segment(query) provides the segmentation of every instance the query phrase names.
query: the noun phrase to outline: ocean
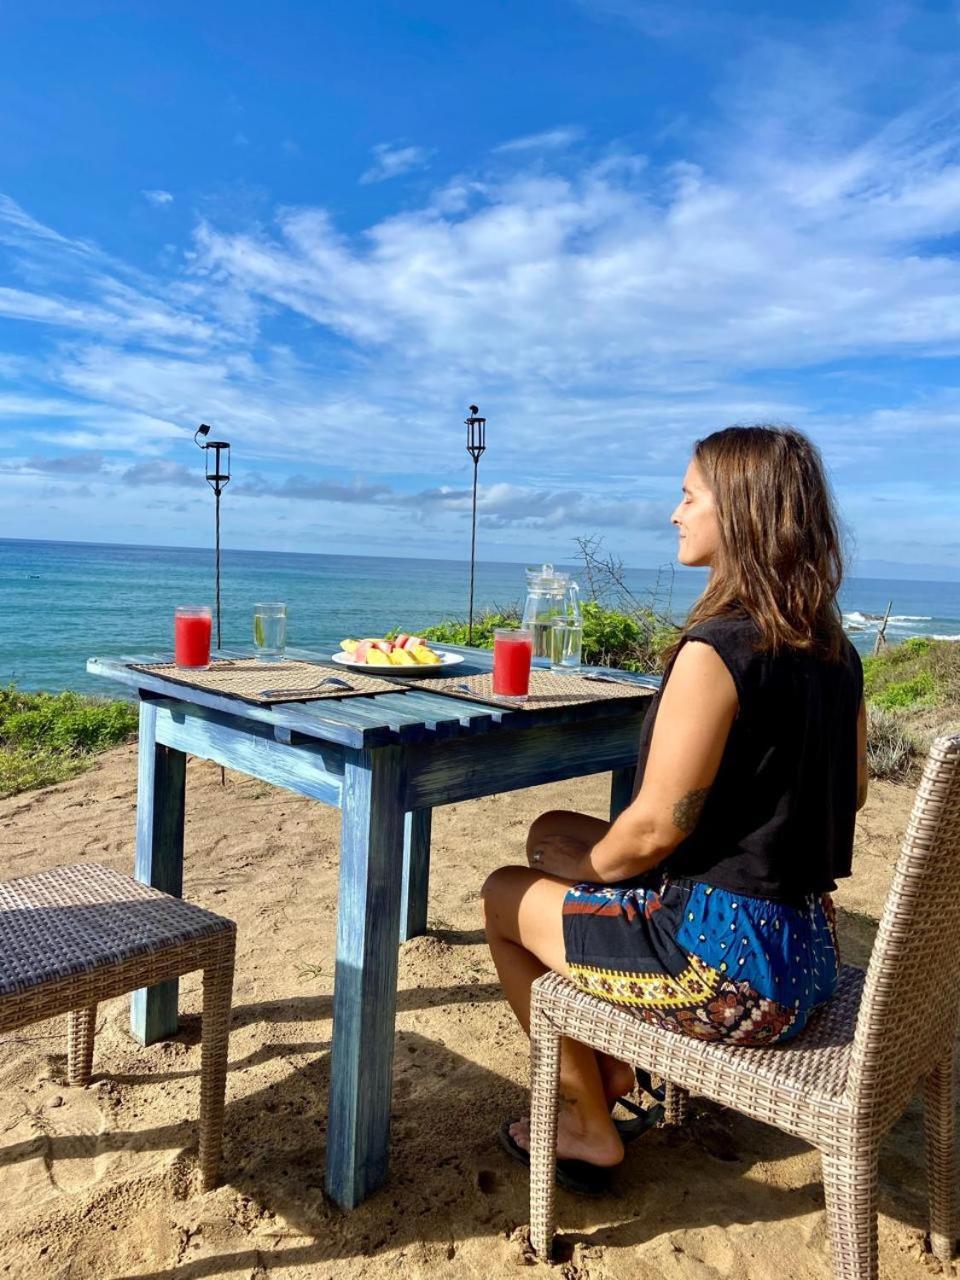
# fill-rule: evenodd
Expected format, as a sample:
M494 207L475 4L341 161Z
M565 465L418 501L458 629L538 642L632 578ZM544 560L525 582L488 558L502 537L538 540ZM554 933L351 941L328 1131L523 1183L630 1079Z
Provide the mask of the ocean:
M171 649L174 605L213 602L213 554L208 550L0 539L0 608L7 625L0 632L0 686L13 681L22 688L112 693L110 686L85 672L86 657L152 653ZM345 636L377 635L395 627L413 632L449 617L466 617L469 566L461 561L363 557L226 550L222 562L223 644L234 647L250 643L254 602L284 600L288 606L288 644L304 648L332 645ZM888 599L894 602L887 634L892 643L915 634L960 640L960 583L850 578L840 599L850 636L862 653L870 650ZM626 582L634 593L680 621L703 587L703 571L665 568L661 570L627 569ZM524 565L479 562L476 569L475 608L521 603L525 594ZM568 565L582 585L583 573Z

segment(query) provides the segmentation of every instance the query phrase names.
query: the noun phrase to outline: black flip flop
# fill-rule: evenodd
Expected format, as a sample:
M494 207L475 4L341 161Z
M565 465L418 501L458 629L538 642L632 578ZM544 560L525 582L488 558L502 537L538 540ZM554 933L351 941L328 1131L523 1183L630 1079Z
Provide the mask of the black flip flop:
M624 1145L630 1144L661 1122L665 1115L665 1107L660 1103L646 1107L627 1098L617 1098L617 1104L633 1114L630 1119L613 1116L613 1122Z
M570 1159L557 1159L556 1164L556 1180L559 1185L572 1192L586 1197L599 1197L609 1193L611 1188L613 1168L598 1166L585 1161ZM509 1133L509 1128L517 1119L508 1119L502 1123L497 1134L499 1144L508 1156L529 1169L530 1163L530 1153L522 1148Z

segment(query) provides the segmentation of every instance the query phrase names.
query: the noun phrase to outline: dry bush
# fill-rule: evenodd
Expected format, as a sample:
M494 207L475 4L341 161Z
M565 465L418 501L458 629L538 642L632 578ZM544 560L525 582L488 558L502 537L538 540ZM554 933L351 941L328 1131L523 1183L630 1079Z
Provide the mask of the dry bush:
M901 720L896 714L873 705L868 705L867 755L870 777L902 782L912 774L919 755L917 743L906 730Z

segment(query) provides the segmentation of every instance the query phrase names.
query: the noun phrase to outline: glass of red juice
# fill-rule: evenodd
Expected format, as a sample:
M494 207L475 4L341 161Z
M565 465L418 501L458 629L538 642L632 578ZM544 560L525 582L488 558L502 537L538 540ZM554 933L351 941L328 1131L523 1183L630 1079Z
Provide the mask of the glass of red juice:
M528 629L494 628L493 694L520 700L525 699L529 691L529 682L533 645L532 631Z
M174 625L174 640L175 662L178 667L193 669L206 669L210 662L211 632L211 610L209 606L177 606L175 610Z

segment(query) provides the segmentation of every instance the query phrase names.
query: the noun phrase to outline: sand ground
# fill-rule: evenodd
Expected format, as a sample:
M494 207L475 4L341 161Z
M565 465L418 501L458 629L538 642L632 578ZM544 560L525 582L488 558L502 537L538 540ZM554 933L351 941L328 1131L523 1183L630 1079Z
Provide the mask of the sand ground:
M100 1007L94 1080L86 1090L65 1087L65 1022L48 1022L0 1039L0 1273L23 1280L174 1280L287 1278L508 1277L530 1261L522 1240L528 1216L526 1172L502 1157L493 1136L500 1119L523 1108L528 1070L527 1045L502 999L480 930L479 889L488 871L520 858L526 826L544 808L567 807L604 814L606 777L539 788L441 809L435 815L429 934L401 946L390 1176L387 1184L351 1215L339 1211L323 1195L339 825L338 813L230 772L222 789L217 767L189 761L185 896L237 920L239 944L227 1094L224 1185L208 1195L198 1193L194 1165L199 1055L199 985L196 975L183 981L183 1028L175 1040L143 1049L128 1036L125 1000ZM797 1140L704 1103L686 1132L654 1131L630 1150L614 1196L591 1202L558 1193L562 1280L708 1280L827 1280L831 1276L817 1155ZM87 858L128 871L132 867L136 777L134 748L123 748L101 757L90 772L66 784L0 802L0 877ZM921 1112L915 1101L886 1143L881 1164L880 1275L905 1280L942 1273L922 1249L925 1213ZM837 894L846 959L862 961L869 948L913 795L910 789L876 783L859 823L855 875Z

